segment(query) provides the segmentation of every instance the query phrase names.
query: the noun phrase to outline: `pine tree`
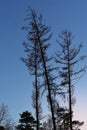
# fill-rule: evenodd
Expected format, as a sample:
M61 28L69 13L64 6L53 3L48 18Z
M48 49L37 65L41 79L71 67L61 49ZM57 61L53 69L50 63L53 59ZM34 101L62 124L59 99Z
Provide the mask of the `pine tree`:
M19 124L15 127L19 130L34 130L35 125L36 127L36 122L34 118L31 114L30 112L26 111L21 114L20 115Z

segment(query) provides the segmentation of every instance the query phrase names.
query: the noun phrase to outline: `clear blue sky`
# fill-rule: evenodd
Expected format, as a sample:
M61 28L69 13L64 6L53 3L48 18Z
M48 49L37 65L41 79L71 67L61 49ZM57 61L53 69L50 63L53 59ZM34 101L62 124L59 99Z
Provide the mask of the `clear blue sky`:
M44 18L46 24L52 27L52 30L54 33L52 42L55 42L57 38L57 34L61 31L65 29L70 29L73 33L75 36L76 45L77 45L82 41L83 41L84 47L81 52L83 54L87 55L87 0L0 0L0 104L3 103L9 106L9 110L15 120L18 119L18 114L26 110L26 109L31 111L31 100L32 84L31 77L24 64L20 61L20 57L25 55L24 54L24 49L22 45L23 41L27 40L26 39L26 35L25 32L21 30L21 27L25 24L23 19L26 17L27 11L26 11L28 6L29 7L33 8L39 13L43 14ZM74 105L75 113L75 117L80 120L85 121L85 124L83 130L87 130L87 100L86 102L87 94L87 90L86 83L87 73L86 73L76 86L75 93L76 99L77 99L75 107ZM53 50L55 49L55 45L51 45L53 46Z

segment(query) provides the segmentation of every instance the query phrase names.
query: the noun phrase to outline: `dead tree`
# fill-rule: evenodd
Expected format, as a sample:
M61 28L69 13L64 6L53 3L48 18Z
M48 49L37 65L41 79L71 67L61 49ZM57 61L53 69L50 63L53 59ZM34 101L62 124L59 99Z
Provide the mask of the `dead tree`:
M39 70L39 63L40 55L38 45L38 43L36 39L37 38L36 33L35 31L34 33L34 29L32 21L32 12L31 10L31 14L28 20L31 19L31 22L29 23L29 27L23 27L23 29L28 31L27 37L27 41L29 42L24 42L23 44L25 48L25 52L27 53L27 58L21 58L21 60L25 63L28 68L28 71L29 69L31 75L34 75L34 79L33 83L34 89L32 94L33 106L35 108L36 114L36 124L37 122L36 126L37 128L35 129L39 130L40 128L40 118L41 112L42 108L41 110L40 95L40 91L39 80L38 76ZM30 30L29 28L30 26ZM26 19L27 21L27 18Z
M55 60L59 68L58 69L59 76L61 79L61 87L65 88L67 90L69 101L69 116L70 126L70 130L72 130L72 109L73 95L73 91L75 84L76 81L80 78L81 78L81 77L84 72L86 68L87 67L80 67L79 69L78 64L79 63L84 60L85 56L79 56L80 51L82 47L82 44L79 45L77 49L74 47L73 46L73 42L72 44L73 37L72 32L66 30L64 31L63 32L59 34L59 37L58 42L57 40L59 50L58 51L56 54L56 56Z
M54 114L53 110L52 99L51 94L52 94L51 90L52 84L53 79L51 75L52 68L47 65L47 64L50 60L52 58L48 58L47 53L47 49L49 46L49 44L47 44L47 41L49 41L52 35L53 34L49 34L50 30L49 26L48 28L45 24L43 24L42 20L42 16L40 15L41 16L37 16L36 12L33 10L31 10L31 21L30 26L31 24L30 28L32 28L33 32L34 34L35 32L35 41L37 41L39 49L40 55L40 56L41 71L40 71L41 73L40 74L42 75L42 79L44 76L44 84L46 87L48 91L48 95L50 107L51 111L53 124L54 130L56 130L56 127Z

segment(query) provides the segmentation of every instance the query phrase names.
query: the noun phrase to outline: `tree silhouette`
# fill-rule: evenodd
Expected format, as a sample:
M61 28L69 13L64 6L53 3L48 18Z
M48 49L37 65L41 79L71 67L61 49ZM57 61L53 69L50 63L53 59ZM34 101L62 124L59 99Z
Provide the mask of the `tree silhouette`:
M14 123L12 119L10 114L9 113L8 106L3 104L1 104L0 107L0 126L2 126L6 129L11 129L9 128L13 127Z
M32 65L36 68L34 69L35 71L34 75L38 75L36 74L37 72L37 68L39 68L35 66L39 65L37 64L40 63L39 76L43 76L41 77L45 79L44 80L42 84L44 86L46 86L46 88L48 91L48 96L47 96L48 98L51 110L52 118L53 122L54 130L56 130L55 119L53 109L52 99L51 94L52 94L51 90L54 83L53 82L54 77L52 77L51 72L53 69L49 66L47 65L51 58L48 58L46 50L47 51L48 46L50 45L45 42L49 41L52 35L53 34L49 34L50 30L50 28L44 25L42 21L42 16L37 16L36 12L35 11L31 9L31 21L29 23L29 27L23 27L23 29L28 29L28 40L32 42L35 45L36 45L37 50L36 51L37 57L36 55L36 64ZM30 55L29 61L30 59L30 64L28 64L28 59L23 59L23 60L30 69L32 70L32 67L30 67L31 64L35 62L32 62L33 56L35 59L34 51L32 54L32 58ZM31 45L27 45L26 47L29 51L31 50L27 47L29 47L33 48L31 43ZM37 82L35 79L35 83ZM37 87L39 86L37 85L36 85ZM38 95L40 94L35 94ZM35 50L35 46L34 47ZM36 129L38 130L38 128ZM38 88L37 89L38 91Z
M80 68L77 66L79 62L80 63L83 59L84 61L85 56L78 56L78 54L79 54L82 47L82 44L79 45L77 50L76 48L72 46L74 44L72 43L73 37L72 32L66 30L64 31L63 32L59 34L59 38L57 42L60 48L60 52L59 50L56 54L56 64L57 62L59 69L58 67L59 76L62 80L61 81L61 88L62 86L65 90L66 88L66 93L68 93L69 101L69 116L70 126L70 130L72 130L72 109L73 97L73 93L74 85L76 81L77 80L81 77L86 68L87 67L80 67Z
M39 64L40 56L38 44L38 41L36 40L37 36L35 30L34 32L34 27L32 19L33 19L33 10L31 10L31 14L28 16L30 16L30 20L29 27L24 27L22 28L28 31L27 38L28 42L23 43L24 48L25 46L25 51L27 54L27 58L21 58L24 63L25 63L29 70L32 76L33 75L34 75L34 79L35 78L33 82L34 89L32 94L33 106L35 108L36 112L36 120L37 124L36 127L37 125L37 130L39 130L40 126L40 120L42 109L41 110L40 95L40 86L38 77L39 73L40 66ZM30 26L30 30L29 28Z
M21 114L20 115L19 124L15 127L19 130L34 130L35 125L36 127L36 122L34 118L31 114L30 112L26 111Z
M54 79L51 74L51 71L54 69L47 65L47 64L50 60L52 58L48 58L47 53L47 49L49 46L49 44L47 44L47 41L49 41L52 35L53 34L49 34L50 30L51 29L42 23L42 18L41 14L40 16L37 16L35 11L32 11L32 21L31 28L33 28L33 31L36 35L35 41L37 41L40 51L41 57L40 56L40 61L42 68L41 66L41 71L42 79L44 76L44 86L46 86L48 91L48 98L51 110L52 117L54 130L56 130L56 127L54 114L53 109L52 98L51 93L52 95L51 89L53 88L51 88L53 84L53 79Z

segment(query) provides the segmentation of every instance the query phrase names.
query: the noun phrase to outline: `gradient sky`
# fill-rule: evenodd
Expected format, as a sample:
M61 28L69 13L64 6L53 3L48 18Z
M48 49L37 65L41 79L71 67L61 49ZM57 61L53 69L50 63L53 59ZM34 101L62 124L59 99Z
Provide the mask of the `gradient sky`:
M32 80L27 69L24 64L20 61L20 57L25 55L24 53L24 49L22 45L22 44L26 39L26 33L20 29L25 24L24 22L24 18L26 18L27 12L27 7L29 7L33 8L39 13L43 14L44 20L46 24L52 27L52 31L54 32L52 42L56 42L57 36L57 34L61 31L65 29L70 29L73 33L75 36L75 41L77 46L82 40L84 46L81 52L81 54L87 55L87 0L0 0L0 104L5 103L3 104L8 105L9 109L10 112L15 121L19 118L18 114L26 110L32 111L31 104L32 104L31 100L32 84ZM78 119L82 121L85 121L85 124L82 130L86 130L87 128L87 100L86 102L87 96L87 90L86 83L87 73L86 73L76 86L75 90L76 102L75 107L74 105L75 115L75 119ZM52 51L54 51L55 45L52 44Z

